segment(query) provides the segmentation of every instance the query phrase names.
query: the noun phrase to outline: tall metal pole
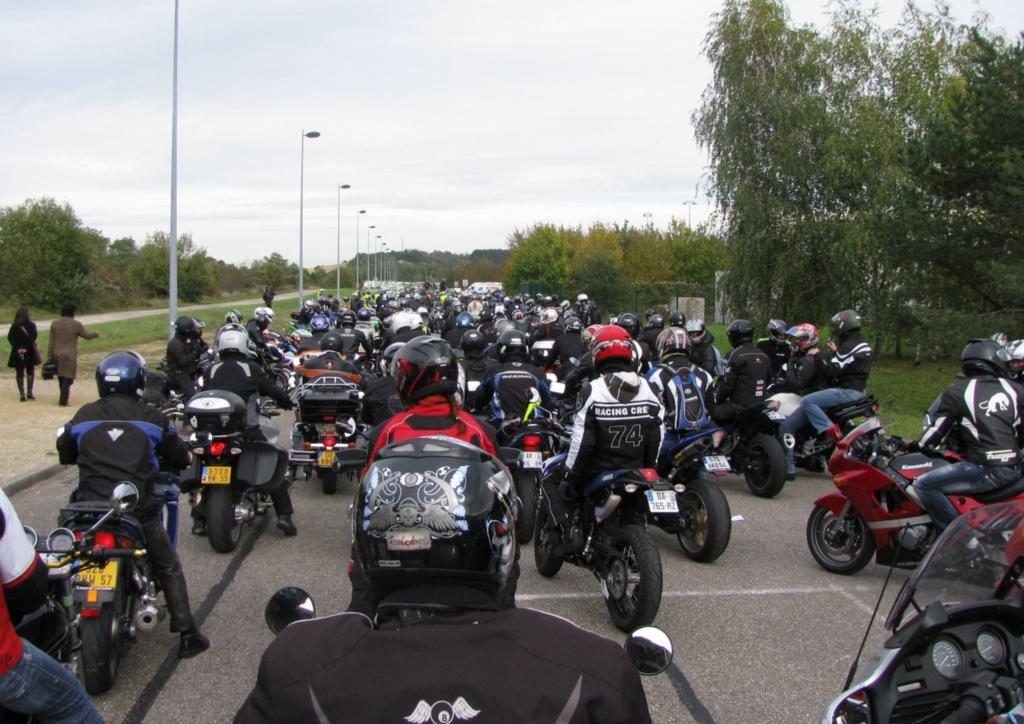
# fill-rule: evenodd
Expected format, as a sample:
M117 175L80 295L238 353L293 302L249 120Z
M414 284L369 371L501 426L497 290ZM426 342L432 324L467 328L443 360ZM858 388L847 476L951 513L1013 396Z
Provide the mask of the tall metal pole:
M368 280L372 279L372 257L370 253L370 234L371 230L376 228L375 225L369 225L367 231L367 256L368 254L367 265L368 269L367 278Z
M300 226L299 249L299 306L302 307L304 302L304 265L303 224L304 194L304 142L306 138L316 138L320 136L320 133L316 131L307 132L303 130L301 135L300 164Z
M341 219L341 190L350 188L350 184L338 184L337 229L336 267L336 293L335 297L340 300L340 241Z
M178 44L179 2L175 0L174 13L172 116L171 161L170 233L168 257L169 263L169 282L168 286L169 304L169 315L168 338L174 337L174 323L177 317L177 295L178 291L177 272L177 116L178 94Z
M359 283L360 271L360 263L359 259L360 249L360 242L359 231L360 215L365 214L367 210L359 210L356 216L356 259L355 282L355 290L358 291L360 287Z

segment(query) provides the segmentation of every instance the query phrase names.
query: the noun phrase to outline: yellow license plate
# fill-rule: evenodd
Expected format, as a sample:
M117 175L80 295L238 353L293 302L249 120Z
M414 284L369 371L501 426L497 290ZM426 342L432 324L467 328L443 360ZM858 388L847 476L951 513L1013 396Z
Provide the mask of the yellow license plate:
M335 459L335 452L333 451L325 451L320 453L318 459L318 467L330 467L334 465Z
M204 466L202 472L201 483L209 485L226 485L231 483L231 466Z
M118 571L119 561L115 560L111 560L103 568L91 568L83 570L77 574L76 579L80 584L84 584L87 588L112 590L116 588Z

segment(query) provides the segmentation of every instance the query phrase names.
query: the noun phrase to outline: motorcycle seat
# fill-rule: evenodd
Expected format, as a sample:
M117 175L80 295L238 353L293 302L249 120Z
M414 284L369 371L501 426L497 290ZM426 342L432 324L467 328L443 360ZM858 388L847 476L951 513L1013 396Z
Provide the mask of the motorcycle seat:
M830 418L837 419L850 419L856 417L872 414L877 410L877 401L872 395L868 395L858 400L827 408L827 413Z
M1012 498L1024 493L1024 477L1021 477L1012 483L988 492L982 493L977 493L973 495L976 500L983 503L992 503Z

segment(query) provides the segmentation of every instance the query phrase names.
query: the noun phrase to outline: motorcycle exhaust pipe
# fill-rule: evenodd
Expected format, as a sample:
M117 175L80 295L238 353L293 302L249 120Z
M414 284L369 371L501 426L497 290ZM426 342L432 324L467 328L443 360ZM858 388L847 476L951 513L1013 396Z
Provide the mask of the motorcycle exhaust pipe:
M161 609L151 604L147 604L139 609L135 616L135 624L139 630L148 631L155 628L163 617Z

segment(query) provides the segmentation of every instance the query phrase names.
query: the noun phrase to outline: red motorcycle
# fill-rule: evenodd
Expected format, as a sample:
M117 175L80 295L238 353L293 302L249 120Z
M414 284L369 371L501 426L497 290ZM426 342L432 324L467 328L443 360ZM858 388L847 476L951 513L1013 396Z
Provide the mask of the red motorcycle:
M869 418L837 443L828 465L837 490L816 500L807 524L807 540L812 556L827 571L848 575L861 571L876 553L876 563L912 569L921 561L936 538L936 531L931 519L917 501L912 482L928 472L961 460L957 453L917 450L898 437L886 436L879 418ZM954 489L946 492L959 515L987 504L1011 499L1024 501L1024 482L1023 478L1010 485L987 493L969 495Z

